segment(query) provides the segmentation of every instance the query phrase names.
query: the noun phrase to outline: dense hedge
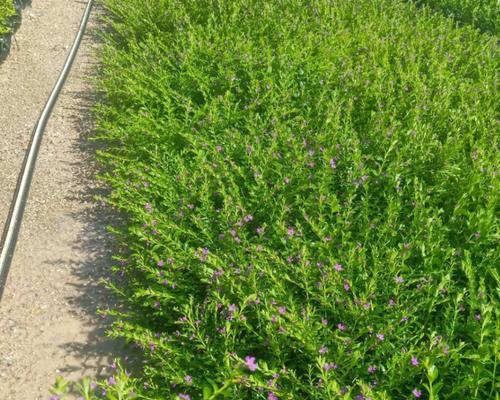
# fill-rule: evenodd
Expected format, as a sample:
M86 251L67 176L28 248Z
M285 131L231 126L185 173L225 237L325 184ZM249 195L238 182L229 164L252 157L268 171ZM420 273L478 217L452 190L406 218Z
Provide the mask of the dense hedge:
M421 5L425 5L436 11L440 12L462 24L469 24L482 31L493 34L498 34L500 25L500 3L496 0L409 0Z
M111 32L104 35L102 79L99 86L104 96L96 111L100 135L107 148L99 154L111 192L106 201L126 216L127 228L115 228L122 247L116 266L116 289L127 311L118 311L112 334L140 347L147 363L141 373L129 376L122 370L98 386L103 395L160 399L214 399L223 396L233 399L439 399L493 399L498 388L498 187L498 98L495 83L498 60L496 41L469 28L457 28L452 20L400 0L329 1L325 0L250 1L228 0L106 0Z

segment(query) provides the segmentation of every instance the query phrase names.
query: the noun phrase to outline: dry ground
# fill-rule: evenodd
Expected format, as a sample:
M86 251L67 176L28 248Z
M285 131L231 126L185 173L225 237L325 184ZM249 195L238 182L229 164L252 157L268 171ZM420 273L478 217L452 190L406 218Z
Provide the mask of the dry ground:
M97 189L92 180L91 149L85 139L92 128L88 107L93 102L91 89L85 78L93 71L93 50L98 45L92 34L95 24L95 10L73 69L47 128L43 142L18 245L0 308L0 391L2 400L46 399L49 388L59 373L71 379L102 372L112 356L120 351L117 345L104 338L103 331L106 321L97 315L96 309L110 303L109 294L96 283L110 262L109 249L111 245L105 231L106 217L103 211L90 201ZM23 11L23 21L15 37L10 55L0 67L0 227L2 227L31 131L62 66L79 24L86 2L74 0L33 0L32 5Z

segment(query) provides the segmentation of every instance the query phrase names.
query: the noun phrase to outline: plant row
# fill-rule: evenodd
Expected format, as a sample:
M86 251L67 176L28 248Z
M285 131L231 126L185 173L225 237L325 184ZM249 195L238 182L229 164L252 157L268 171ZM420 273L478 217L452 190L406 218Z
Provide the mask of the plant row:
M103 97L96 110L104 180L112 190L105 200L124 217L125 225L113 227L121 247L110 283L121 300L121 307L108 313L116 318L111 335L125 339L141 353L145 364L137 372L122 363L105 382L84 384L85 398L198 399L488 399L498 393L499 320L498 293L498 97L496 87L498 52L496 40L471 29L457 27L451 19L401 0L299 0L275 1L253 0L105 0L108 32L103 33L102 68L98 85Z

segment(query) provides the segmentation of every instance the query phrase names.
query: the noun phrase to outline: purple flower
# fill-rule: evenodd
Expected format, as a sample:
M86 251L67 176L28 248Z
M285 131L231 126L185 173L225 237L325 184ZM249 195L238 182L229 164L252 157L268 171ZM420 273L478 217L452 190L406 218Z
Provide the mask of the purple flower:
M295 233L295 229L292 227L288 227L287 230L287 235L290 237L294 235Z
M377 367L374 365L370 365L368 368L368 372L371 374L375 373L377 371Z
M114 376L110 376L112 377L109 377L108 382L109 385L111 386L116 384L116 380Z
M321 323L325 326L329 325L328 324L328 320L324 318L321 320Z
M404 278L400 276L397 276L394 278L396 283L399 284L403 283L404 282Z
M188 375L187 374L184 378L184 382L185 380L186 384L191 385L193 381L192 378L192 376Z
M286 312L286 307L282 306L280 306L279 308L278 306L278 311L280 315L284 315Z
M244 218L244 221L247 222L249 222L253 220L253 216L249 214L248 216L247 214Z
M253 372L257 370L258 367L256 362L256 358L252 356L249 356L245 357L245 364L248 369Z
M191 398L189 394L181 393L177 395L180 400L191 400Z
M328 348L326 346L322 346L319 350L320 355L321 354L324 354L328 352Z
M157 266L161 268L162 267L164 266L164 262L163 260L159 260L157 263Z
M383 341L385 337L383 333L378 333L377 335L376 333L376 337L379 341Z
M417 357L413 356L411 358L411 364L414 366L419 366L419 359L418 361Z
M278 400L278 398L274 392L269 392L267 398L269 400Z
M232 313L236 311L237 310L237 306L234 304L230 304L228 308L228 311Z
M335 169L337 166L337 162L335 158L331 158L333 159L330 159L329 164L332 169Z
M334 369L332 370L336 370L338 367L338 365L334 363L326 363L323 365L323 369L328 372L328 371Z
M481 315L480 313L476 313L474 316L474 319L478 321L482 320L481 319Z
M201 260L199 261L205 262L207 259L209 253L209 249L205 247L205 248L202 249L202 253L199 258Z
M346 328L346 327L343 323L339 323L338 322L337 327L340 331L344 331Z
M350 290L350 286L348 281L346 280L345 279L343 286L345 290L345 291L349 291Z
M341 264L337 263L334 265L334 269L339 272L344 270L343 266Z
M412 395L413 394L415 398L420 398L422 394L422 392L416 388L415 387L412 391Z
M144 207L146 211L146 212L150 213L152 210L152 205L150 203L146 203Z

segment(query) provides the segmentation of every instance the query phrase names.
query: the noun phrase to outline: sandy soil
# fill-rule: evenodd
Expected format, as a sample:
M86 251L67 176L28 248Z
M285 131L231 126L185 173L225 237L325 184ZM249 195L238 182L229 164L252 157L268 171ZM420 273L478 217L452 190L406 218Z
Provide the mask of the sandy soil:
M73 69L47 128L41 150L18 245L0 308L0 399L5 400L48 399L48 390L58 374L73 379L105 372L112 356L120 352L119 345L104 337L103 332L106 322L95 311L110 304L110 295L97 283L110 263L109 249L113 246L106 234L106 214L90 200L98 189L92 179L92 149L85 139L92 129L88 108L92 101L92 91L85 79L94 69L92 53L97 44L91 33L95 26L95 11ZM32 6L24 10L22 24L15 37L10 55L0 67L0 230L7 214L8 207L31 131L60 70L78 27L86 3L78 0L33 0Z

